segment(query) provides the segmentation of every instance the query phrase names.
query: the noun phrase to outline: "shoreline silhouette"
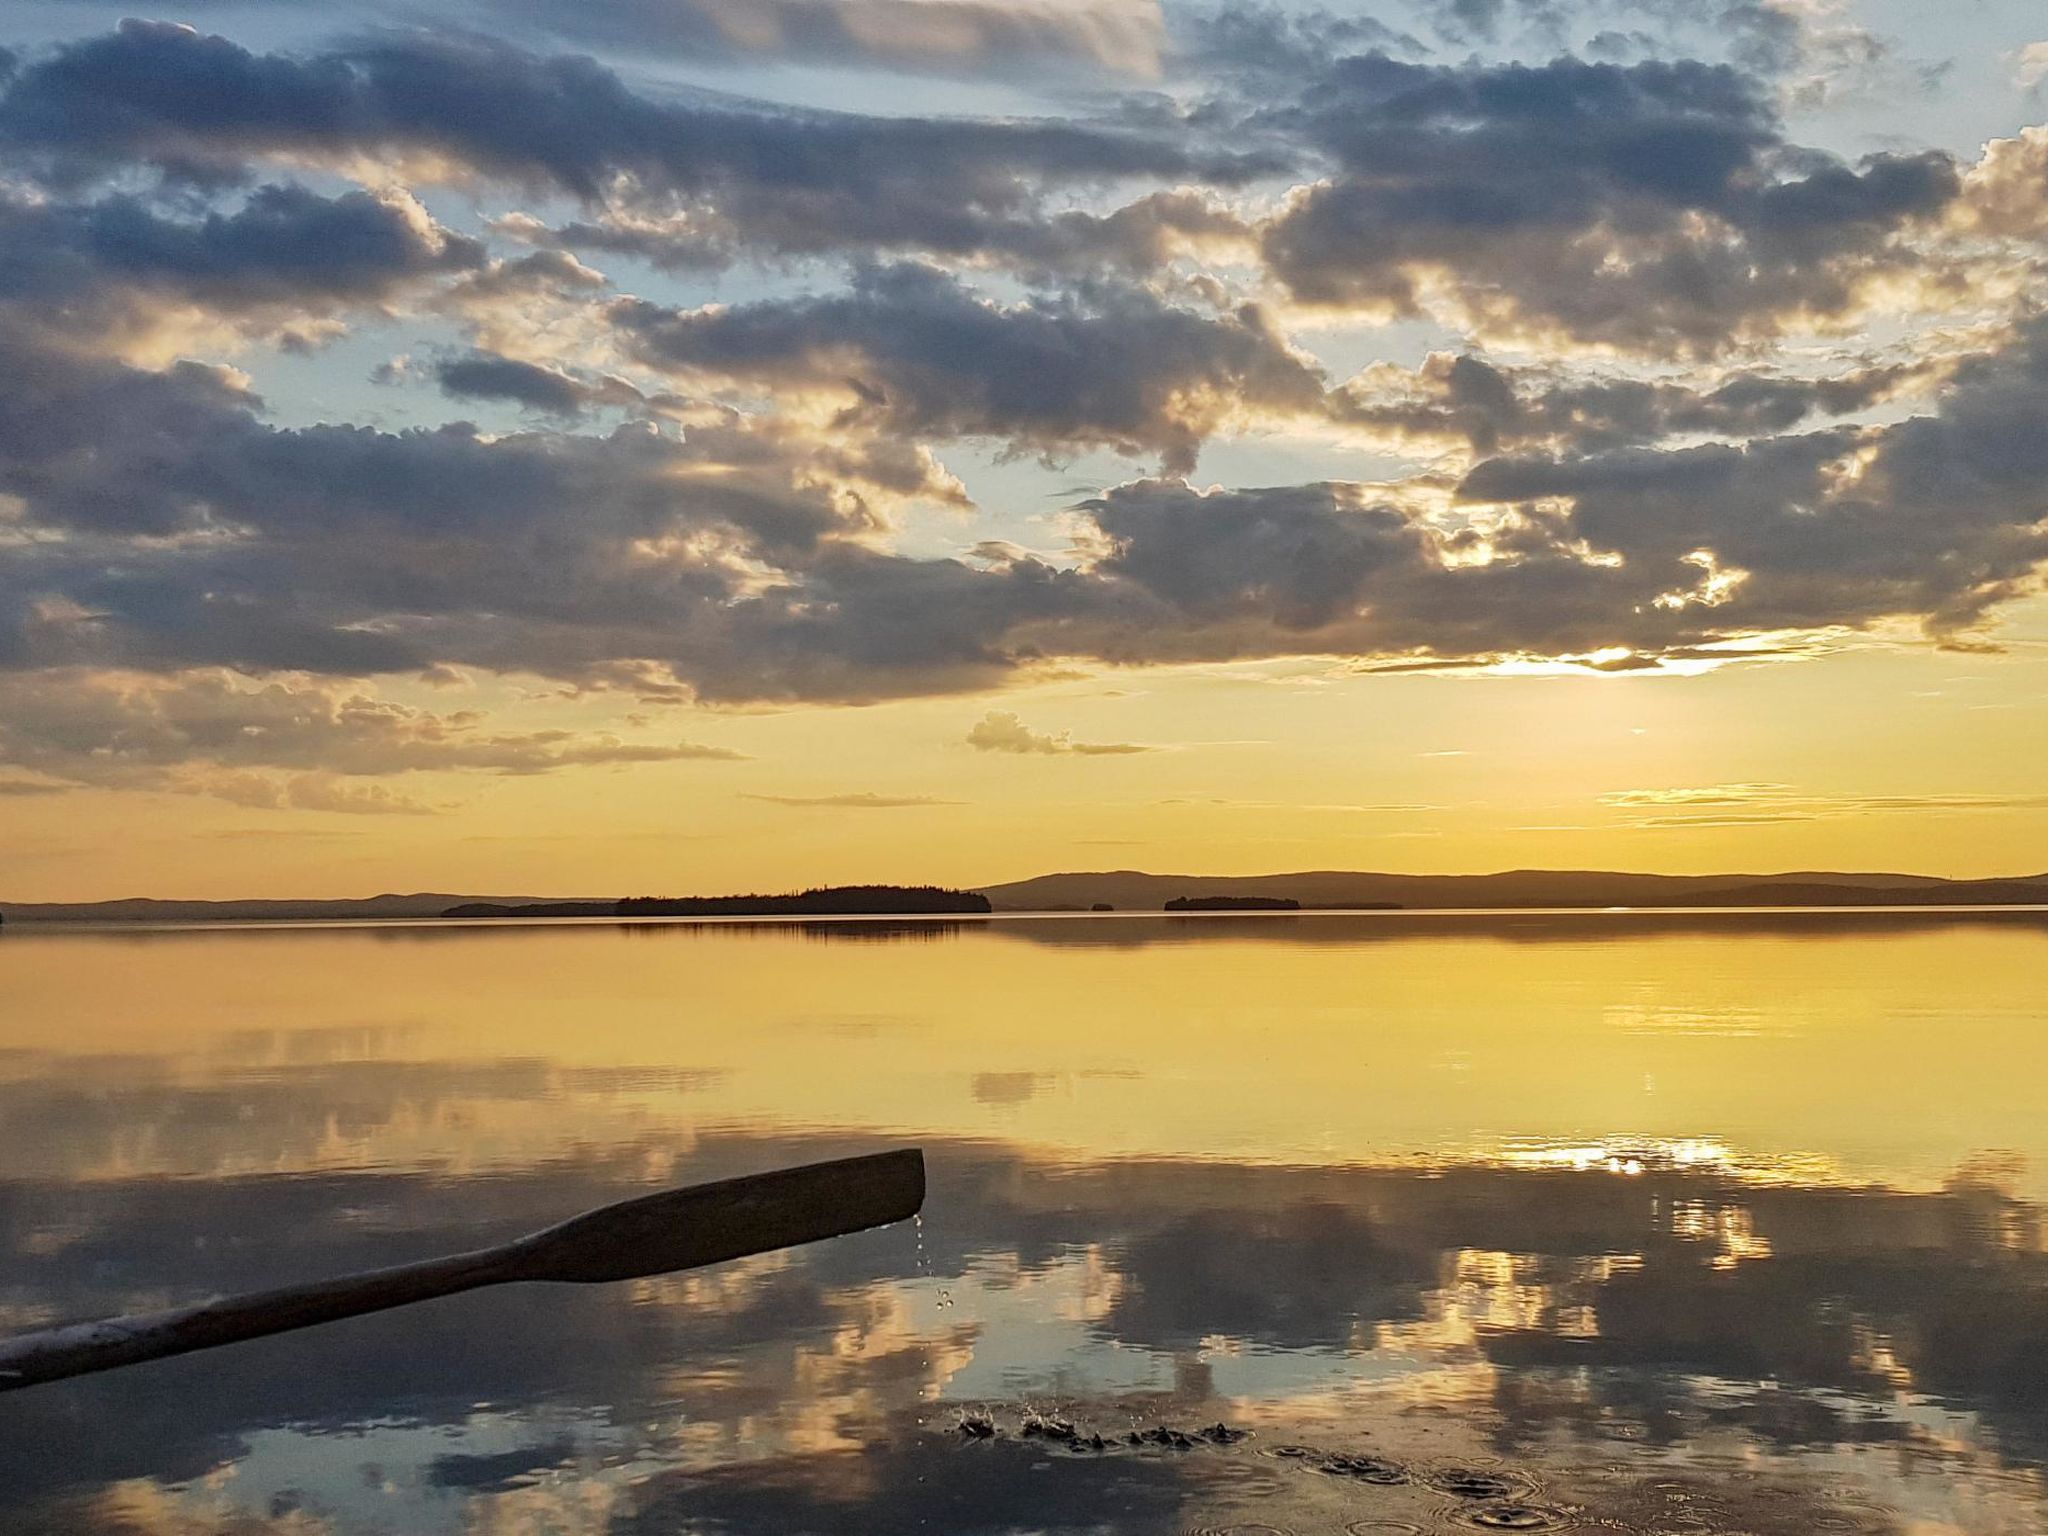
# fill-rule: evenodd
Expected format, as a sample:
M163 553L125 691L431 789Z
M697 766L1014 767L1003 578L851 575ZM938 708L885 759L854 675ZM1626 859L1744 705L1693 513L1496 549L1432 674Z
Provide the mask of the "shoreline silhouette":
M421 892L342 898L191 899L139 897L77 902L0 902L0 922L9 924L465 920L756 916L975 916L1055 913L1094 916L1173 912L1442 912L1571 910L1980 908L1988 912L2048 906L2048 875L1962 879L1898 873L1848 872L1676 875L1619 871L1521 870L1479 874L1414 874L1359 871L1316 871L1250 876L1193 875L1117 870L1064 872L975 887L881 884L817 887L789 893L665 896L543 897Z

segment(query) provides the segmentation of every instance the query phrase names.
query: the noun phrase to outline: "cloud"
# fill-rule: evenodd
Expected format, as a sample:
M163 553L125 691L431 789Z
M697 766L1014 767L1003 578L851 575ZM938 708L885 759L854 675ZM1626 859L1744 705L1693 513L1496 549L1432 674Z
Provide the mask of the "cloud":
M1274 156L1216 147L1190 125L862 116L699 96L647 97L588 58L539 56L471 34L391 33L324 54L258 53L180 25L128 20L114 33L64 44L23 64L0 96L0 142L58 186L116 178L142 164L183 179L238 179L251 164L315 166L360 174L372 166L424 181L492 183L566 195L594 210L632 211L638 219L681 219L718 265L739 245L781 252L978 247L989 237L973 231L1035 220L1051 187L1102 187L1131 176L1235 186L1279 167Z
M1128 664L1326 654L1400 665L1569 657L1606 671L1785 650L1799 633L1908 620L1955 642L2035 585L2043 556L2048 325L2031 321L1958 364L1934 411L1881 426L1837 427L1716 444L1488 458L1458 481L1199 490L1177 479L1134 480L1075 505L1071 564L985 547L973 563L880 548L890 509L958 494L930 459L893 437L841 439L801 424L715 413L678 432L639 422L602 435L537 430L490 438L465 425L392 433L350 427L270 428L220 371L194 367L155 373L28 349L0 406L0 490L21 498L15 525L39 536L0 543L0 665L310 671L346 675L458 666L726 700L865 699L989 688L1060 657Z
M164 332L175 340L204 335L208 322L292 343L321 339L335 317L353 310L380 310L447 277L485 267L482 244L441 227L407 192L389 189L324 196L293 185L268 185L251 190L235 209L188 216L165 212L134 196L118 195L70 205L0 190L0 305L18 320L84 341L128 349L150 349Z
M890 507L914 498L953 504L959 489L924 453L900 444L850 444L717 412L682 435L641 423L601 437L539 432L488 438L465 424L395 433L352 427L268 428L243 390L219 370L184 366L156 374L10 342L0 324L0 354L18 383L0 399L0 489L23 497L26 523L51 536L0 546L0 664L215 665L360 674L464 661L487 668L588 676L612 663L717 648L729 598L743 597L764 571L820 560L822 541L870 537Z
M640 406L646 397L626 381L611 377L589 380L556 368L490 353L473 351L439 361L432 371L442 391L454 399L503 400L533 411L564 418L575 418L594 406Z
M2014 78L2017 86L2024 91L2032 91L2048 78L2048 41L2028 44L2016 51L2012 57L2015 68Z
M569 8L535 0L488 0L477 8L500 27L509 15L565 38L681 55L693 62L773 60L821 65L977 76L1079 69L1148 78L1159 74L1166 32L1157 0L593 0Z
M1151 275L1178 257L1254 251L1257 230L1243 217L1205 189L1178 188L1146 193L1111 209L1050 205L1034 194L981 205L964 203L912 217L883 203L812 208L792 200L786 210L759 200L738 215L695 207L679 214L615 207L596 217L550 225L525 214L499 220L500 233L544 248L624 255L680 275L714 273L750 255L780 259L842 253L868 257L912 253L980 264L1003 264L1036 278L1108 273Z
M1216 317L1168 304L1141 288L1102 288L1087 298L1034 296L1012 306L991 302L936 268L906 264L862 271L847 294L682 311L642 301L620 301L610 312L622 339L641 361L699 385L733 381L755 386L830 390L845 401L837 421L866 430L920 437L998 439L1019 450L1050 454L1102 447L1128 454L1159 453L1170 473L1191 469L1203 439L1227 423L1267 415L1316 413L1324 393L1320 371L1281 337L1268 317L1251 305Z
M966 802L923 796L885 796L868 791L814 796L791 796L760 794L744 794L742 798L790 807L807 808L885 809L960 805Z
M129 776L117 782L119 788L159 788L179 793L207 795L250 809L318 811L335 814L378 815L434 815L449 807L438 806L374 782L354 782L318 772L285 776L209 769L191 765L153 784L147 776Z
M1268 107L1258 120L1316 146L1336 163L1334 175L1298 189L1263 232L1263 252L1274 274L1299 301L1394 316L1430 315L1509 336L1559 335L1636 352L1714 354L1738 338L1845 319L1880 276L1916 265L1897 237L1935 222L1960 191L1959 172L1945 154L1873 155L1854 166L1786 144L1771 106L1752 78L1731 67L1659 60L1624 66L1561 58L1545 65L1417 65L1376 53L1333 61L1294 103Z
M1815 794L1777 783L1733 783L1716 785L1615 791L1598 797L1601 804L1632 812L1649 812L1631 823L1646 830L1767 824L1877 814L1959 814L2013 810L2048 810L2048 795L2007 795L1962 793L1893 795Z
M17 779L0 779L0 797L32 797L63 793L73 787L65 783Z
M419 771L529 776L575 767L743 758L730 748L687 742L642 743L560 729L499 731L477 712L437 714L336 687L297 680L253 685L224 670L160 676L65 672L0 675L0 763L30 771L58 787L97 787L205 794L249 806L351 812L422 812L432 808L375 780Z
M1486 45L1526 56L1572 53L1615 59L1665 55L1720 59L1762 79L1789 110L1813 111L1850 100L1897 100L1902 94L1923 91L1941 79L1947 68L1905 58L1895 41L1857 22L1843 0L1426 0L1424 7L1438 36L1453 46Z
M1153 746L1131 743L1074 742L1068 733L1053 734L1036 731L1026 726L1014 712L991 710L969 730L965 741L978 750L1019 755L1119 756L1141 754L1159 750Z
M1722 625L1758 631L1828 622L1863 627L1883 617L1915 616L1936 636L1958 636L1996 607L2034 588L2048 544L2041 476L2048 471L2048 413L2041 386L2048 377L2048 323L2035 318L2018 327L2002 347L1962 364L1936 410L1886 427L1819 431L1729 446L1616 452L1576 461L1496 459L1476 467L1459 488L1464 500L1568 505L1566 527L1590 547L1619 555L1625 569L1672 569L1671 561L1692 561L1703 574L1688 594L1674 585L1670 602L1711 607Z
M1170 50L1174 89L1031 119L859 115L636 86L598 64L425 29L271 53L154 22L27 51L0 75L0 145L14 170L0 213L0 686L33 692L89 677L78 711L184 709L206 675L246 702L274 683L337 712L375 676L513 675L660 701L857 701L990 690L1062 667L1338 657L1363 670L1571 667L1613 673L1815 653L1844 632L1916 625L1946 644L1978 644L2003 608L2041 585L2048 323L2015 306L2048 221L2048 134L2002 140L1966 171L1944 155L1878 155L1852 164L1787 138L1783 85L1813 61L1821 22L1728 0L1724 63L1665 61L1617 41L1602 60L1497 61L1546 8L1466 6L1456 24L1497 41L1455 64L1379 22L1234 10L1188 20ZM490 736L537 771L676 747L457 727L437 716L309 733L303 755L250 761L190 733L139 727L133 771L257 775L236 793L336 795L371 745L406 741L450 771L523 771L448 757ZM996 538L939 452L1063 459L1114 451L1164 473L1070 494L1044 554ZM305 350L363 322L408 323L409 389L379 396L380 427L326 417L299 373L272 379L257 349ZM1434 460L1403 478L1198 486L1183 478L1218 436L1286 453L1285 433ZM1287 325L1425 315L1461 331L1417 368L1378 363L1336 388ZM588 244L693 271L753 259L773 270L722 305L626 292L572 254ZM889 0L786 0L719 58L797 56L891 11ZM1772 341L1938 301L1965 306L1955 335L1915 336L1871 356ZM1087 15L936 1L918 21L957 27L961 59ZM1015 724L1004 751L1128 753ZM478 234L444 226L410 189L459 188ZM704 0L675 8L675 27L738 27L741 10ZM527 412L511 432L446 418L472 401ZM1679 7L1630 3L1629 25L1693 28Z
M1211 79L1221 79L1244 93L1294 91L1302 80L1319 72L1330 59L1376 50L1398 55L1428 53L1428 43L1375 17L1336 14L1326 9L1286 10L1277 5L1241 3L1177 11L1173 18L1176 58L1183 68Z
M1925 385L1936 368L1932 362L1852 362L1822 376L1802 377L1751 369L1733 371L1702 383L1564 372L1558 368L1500 366L1472 353L1433 353L1415 371L1377 364L1331 392L1329 409L1334 420L1384 436L1400 447L1438 450L1461 442L1478 455L1495 455L1505 449L1537 447L1583 455L1685 435L1743 439L1786 431L1814 417L1838 417L1869 408Z
M1127 484L1082 504L1107 546L1092 568L1098 576L1123 580L1168 606L1189 634L1211 624L1245 620L1306 634L1355 617L1365 605L1376 578L1401 580L1437 565L1428 530L1393 506L1368 500L1362 488L1335 484L1199 493L1183 482L1158 480Z

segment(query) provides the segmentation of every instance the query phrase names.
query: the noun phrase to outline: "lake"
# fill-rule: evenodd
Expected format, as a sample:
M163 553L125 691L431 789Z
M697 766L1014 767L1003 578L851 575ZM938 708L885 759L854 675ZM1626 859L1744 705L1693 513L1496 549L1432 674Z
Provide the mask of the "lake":
M896 1145L926 1148L932 1187L921 1221L716 1269L611 1287L509 1287L0 1398L0 1530L101 1536L913 1532L1353 1533L1592 1529L1648 1533L2039 1532L2048 1528L2048 984L2048 916L1722 913L1045 918L952 923L444 924L0 932L0 1328L10 1331L347 1271L494 1242L609 1200L670 1185Z

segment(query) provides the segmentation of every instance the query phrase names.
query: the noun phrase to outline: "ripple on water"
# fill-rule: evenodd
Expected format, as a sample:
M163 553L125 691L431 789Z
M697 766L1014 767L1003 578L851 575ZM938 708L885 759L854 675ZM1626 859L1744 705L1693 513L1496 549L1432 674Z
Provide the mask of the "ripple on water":
M1440 1492L1464 1499L1479 1500L1506 1500L1532 1491L1527 1481L1516 1474L1465 1465L1449 1465L1434 1469L1425 1476L1428 1485Z
M1187 1536L1295 1536L1294 1532L1287 1527L1263 1523L1237 1523L1223 1526L1198 1525L1189 1528Z
M1260 1454L1281 1460L1310 1461L1320 1459L1322 1453L1311 1447L1295 1444L1280 1444L1262 1449Z
M1522 1532L1550 1532L1570 1529L1575 1522L1561 1511L1544 1506L1512 1502L1501 1502L1462 1512L1459 1517L1463 1523L1483 1530Z
M1896 1519L1895 1511L1832 1491L1824 1491L1822 1496L1827 1502L1827 1507L1810 1518L1814 1531L1828 1533L1860 1533L1882 1531L1893 1525Z
M1409 1481L1409 1474L1401 1464L1381 1457L1366 1455L1331 1455L1316 1464L1319 1470L1329 1475L1382 1486L1395 1486Z
M1383 1486L1394 1486L1410 1481L1410 1474L1402 1464L1387 1458L1363 1454L1355 1455L1331 1452L1297 1444L1282 1444L1262 1449L1259 1454L1272 1459L1291 1461L1325 1474Z
M1363 1519L1346 1524L1343 1529L1349 1536L1426 1536L1423 1527L1409 1522L1383 1519Z

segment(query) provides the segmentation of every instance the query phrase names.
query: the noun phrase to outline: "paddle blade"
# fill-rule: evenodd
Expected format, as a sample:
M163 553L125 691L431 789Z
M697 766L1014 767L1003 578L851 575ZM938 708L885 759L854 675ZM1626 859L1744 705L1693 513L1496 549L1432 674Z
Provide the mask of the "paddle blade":
M654 1194L602 1208L532 1235L511 1246L505 1278L590 1283L615 1281L688 1269L868 1229L906 1219L920 1211L926 1190L922 1151L907 1149L809 1165Z

